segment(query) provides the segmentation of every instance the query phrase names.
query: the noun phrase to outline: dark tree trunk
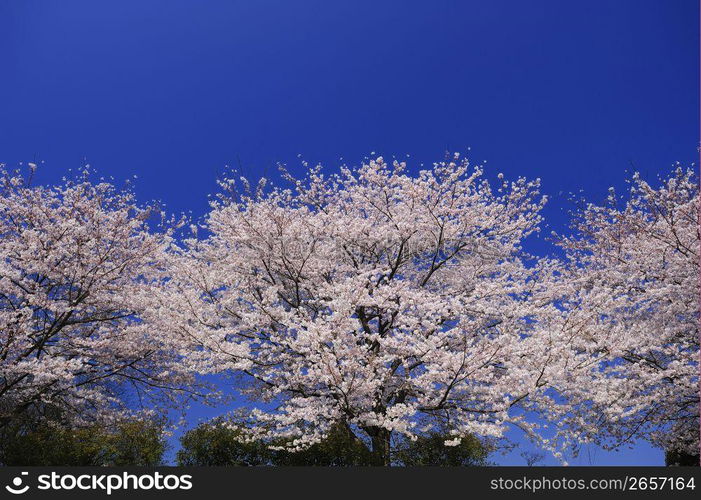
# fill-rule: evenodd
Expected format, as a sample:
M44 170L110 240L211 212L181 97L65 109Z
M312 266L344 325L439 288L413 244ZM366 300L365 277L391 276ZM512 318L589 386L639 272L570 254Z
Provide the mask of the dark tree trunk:
M373 466L390 466L390 444L391 432L383 428L372 428L365 430L371 438Z

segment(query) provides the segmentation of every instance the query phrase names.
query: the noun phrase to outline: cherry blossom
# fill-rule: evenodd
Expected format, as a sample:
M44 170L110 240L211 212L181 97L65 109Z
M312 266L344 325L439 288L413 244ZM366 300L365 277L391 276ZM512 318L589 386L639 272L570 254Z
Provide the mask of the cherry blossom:
M118 190L108 182L90 183L87 173L58 187L31 186L29 177L1 167L0 177L0 425L22 415L42 412L49 408L60 408L62 418L78 422L114 417L127 410L150 408L193 390L193 379L170 332L156 328L162 321L151 320L161 314L158 302L167 297L165 266L166 249L171 245L171 230L151 231L147 220L158 214L154 207L138 207L131 192ZM30 170L33 175L36 166L32 164Z
M539 181L501 181L496 193L483 177L483 170L455 157L410 176L404 162L387 163L380 156L353 170L344 166L338 174L325 177L320 167L312 168L304 180L288 177L293 188L268 187L263 180L256 188L229 178L221 182L225 192L214 203L204 226L207 239L189 238L185 250L173 258L174 280L180 288L170 315L180 331L200 347L192 355L200 371L243 375L249 382L245 390L268 405L250 410L254 433L286 438L293 449L317 442L336 424L344 425L370 443L378 464L388 464L393 433L413 437L445 425L453 436L446 444L458 445L461 436L472 434L497 438L514 425L535 438L542 419L528 419L536 413L547 417L556 401L548 392L548 381L559 378L548 365L548 333L533 320L553 307L543 291L540 276L552 273L550 263L533 261L520 247L525 237L538 230L545 198L538 193Z
M590 204L578 213L573 225L576 233L559 241L569 256L569 268L559 285L563 292L565 311L557 327L559 335L574 339L567 366L558 385L573 407L568 422L570 432L582 431L588 439L614 447L643 437L666 449L699 455L699 195L698 184L692 171L679 168L658 187L654 187L637 174L632 178L629 196L622 200L612 189L604 205Z
M522 250L524 240L539 230L546 198L539 193L539 180L507 182L501 172L493 189L482 171L457 154L413 174L405 163L377 158L328 176L317 165L302 180L285 173L289 186L250 185L245 179L224 178L206 219L179 242L174 237L178 225L152 205L139 206L130 191L90 181L87 173L56 187L35 186L19 171L0 171L0 426L16 417L56 408L74 424L117 418L140 407L158 411L168 404L183 406L185 397L202 395L197 375L224 374L255 404L236 417L244 439L265 438L294 450L311 446L340 425L370 448L377 464L390 464L393 435L413 439L447 429L446 445L457 446L466 435L498 440L514 427L562 460L586 442L614 448L641 438L675 452L699 453L699 263L698 184L691 170L678 169L657 188L635 175L625 199L611 191L605 205L588 204L576 214L571 234L555 238L565 254L560 258L536 258Z

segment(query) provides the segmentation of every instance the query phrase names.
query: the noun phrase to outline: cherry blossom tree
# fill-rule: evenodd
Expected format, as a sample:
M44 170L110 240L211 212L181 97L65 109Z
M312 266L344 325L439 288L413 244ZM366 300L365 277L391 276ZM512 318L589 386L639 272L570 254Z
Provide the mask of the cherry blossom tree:
M552 341L533 319L553 306L549 300L531 300L546 295L539 275L550 273L547 263L533 263L521 248L522 240L538 229L544 198L538 194L539 181L500 182L495 191L483 177L483 171L454 156L412 176L404 163L387 164L381 157L328 177L317 166L301 181L288 176L293 188L266 187L264 180L255 189L231 179L222 181L225 193L214 201L205 225L207 239L191 238L173 263L179 293L174 295L168 320L200 347L191 358L200 371L237 374L249 381L244 390L268 403L248 414L254 434L284 438L294 449L320 442L334 426L343 425L360 441L370 444L376 464L389 464L393 434L414 440L437 429L449 428L448 444L457 445L463 436L501 437L512 424L535 436L541 419L528 420L536 413L549 418L556 413L556 398L548 392L550 381L559 379L548 354Z
M571 401L573 410L568 421L571 432L582 432L584 437L611 447L639 438L645 438L669 451L694 455L698 463L699 441L699 197L698 184L692 171L679 168L655 188L636 174L632 179L629 196L622 200L612 189L606 203L600 206L591 203L576 215L573 236L559 239L568 254L571 268L563 275L558 291L565 290L564 313L557 329L561 337L575 339L559 387Z
M180 347L167 329L158 329L159 301L166 300L165 253L171 242L171 230L150 231L148 220L158 213L153 206L139 208L130 192L118 190L108 182L90 183L87 173L58 187L31 186L30 177L1 167L0 172L0 426L15 419L49 412L76 423L111 418L129 409L150 408L193 391L193 376L182 361ZM36 165L30 164L32 174Z
M536 259L522 251L523 240L539 229L544 198L539 193L539 182L499 180L495 189L458 154L412 175L404 163L377 158L327 177L318 166L299 181L287 173L288 189L225 179L203 226L205 238L194 235L175 246L173 221L152 227L162 213L154 206L138 206L132 193L82 175L55 188L35 186L21 172L0 170L0 426L49 411L76 424L113 419L137 408L158 408L197 393L196 374L222 373L235 376L237 389L263 403L236 417L239 435L283 444L292 451L309 448L340 429L370 451L374 464L391 464L393 443L447 434L447 446L471 437L500 438L513 425L561 458L563 449L591 441L612 448L642 437L672 452L699 456L699 265L698 184L692 172L679 169L656 188L635 176L625 201L612 192L604 206L588 205L576 216L573 235L559 238L566 259Z

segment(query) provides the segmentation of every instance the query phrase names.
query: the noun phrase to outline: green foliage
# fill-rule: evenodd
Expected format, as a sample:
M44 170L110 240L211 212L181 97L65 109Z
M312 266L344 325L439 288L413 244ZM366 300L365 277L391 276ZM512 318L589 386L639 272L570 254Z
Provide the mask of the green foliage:
M448 438L446 434L432 433L421 437L414 441L403 439L397 444L393 460L397 465L408 466L482 466L487 465L487 457L490 451L480 440L473 436L464 437L457 446L447 446L443 443Z
M665 465L670 466L700 466L700 457L699 453L692 454L681 451L671 450L665 451Z
M181 449L177 454L177 464L184 466L251 466L266 465L289 466L335 466L368 465L371 453L362 442L352 439L348 431L340 427L334 428L325 440L302 451L294 452L283 450L271 450L271 446L282 446L283 442L242 442L240 432L217 421L211 423L204 423L189 431L181 439Z
M326 439L302 451L296 452L276 451L274 459L275 465L288 466L363 466L371 464L372 454L365 444L357 438L344 426L337 426L332 429Z
M134 421L122 425L118 428L118 432L106 436L106 442L110 451L109 465L120 466L136 465L141 466L154 466L162 464L162 459L167 447L163 433L163 424L145 421Z
M241 437L239 432L218 422L201 424L185 433L180 439L181 447L176 456L178 465L185 466L247 466L268 465L272 464L272 453L262 442L245 443L241 441Z
M30 466L153 466L161 464L166 445L163 435L162 423L149 421L130 421L118 425L111 430L96 426L73 429L46 423L33 430L28 430L17 424L6 426L0 431L0 463L4 465Z
M266 443L259 441L247 443L241 442L241 433L217 421L210 423L204 423L185 433L181 439L181 449L177 454L177 464L183 466L256 466L263 465L286 466L368 466L373 464L373 456L367 445L353 434L347 427L340 425L334 428L324 440L302 451L294 452L282 450L270 450L269 445L281 445L285 443ZM477 438L471 437L465 438L459 446L451 447L443 445L447 435L436 433L421 438L413 442L406 439L395 439L392 464L407 466L439 465L452 466L468 466L485 465L489 451Z

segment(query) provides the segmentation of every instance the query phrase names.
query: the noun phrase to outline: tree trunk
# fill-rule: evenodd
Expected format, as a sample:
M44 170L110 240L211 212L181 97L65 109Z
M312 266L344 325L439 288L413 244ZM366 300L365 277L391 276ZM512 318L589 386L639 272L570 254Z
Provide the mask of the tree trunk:
M371 438L372 450L372 456L373 466L390 466L390 442L391 432L383 428L374 428L366 430Z

